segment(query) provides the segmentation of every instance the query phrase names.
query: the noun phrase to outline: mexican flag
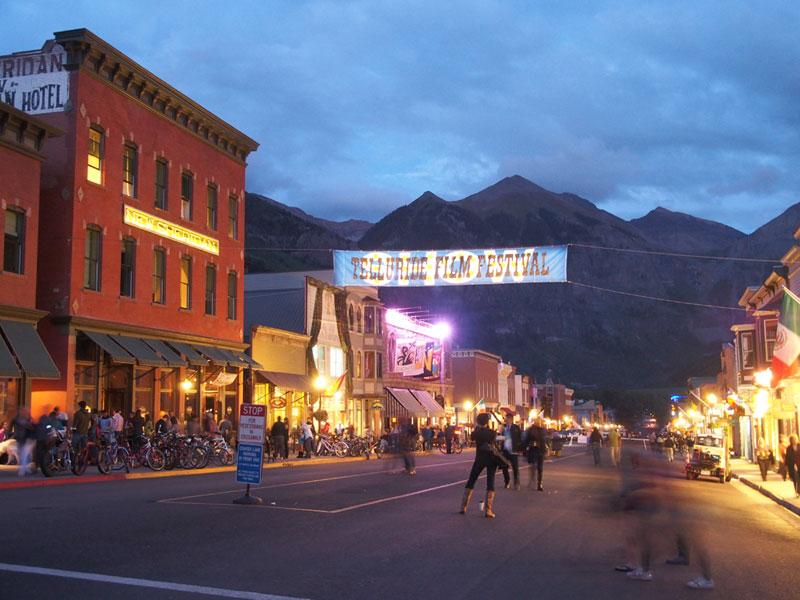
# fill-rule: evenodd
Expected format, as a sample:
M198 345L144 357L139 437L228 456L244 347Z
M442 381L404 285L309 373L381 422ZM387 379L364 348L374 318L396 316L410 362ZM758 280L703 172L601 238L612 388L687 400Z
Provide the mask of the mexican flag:
M776 387L780 380L793 374L797 368L797 360L800 355L800 298L784 287L784 294L781 306L779 323L777 327L772 366L773 378L772 385Z

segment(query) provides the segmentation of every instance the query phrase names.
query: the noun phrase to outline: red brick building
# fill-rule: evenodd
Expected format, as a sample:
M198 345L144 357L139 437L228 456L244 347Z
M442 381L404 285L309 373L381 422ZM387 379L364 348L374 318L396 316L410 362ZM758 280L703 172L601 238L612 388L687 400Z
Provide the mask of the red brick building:
M33 404L65 404L70 412L80 399L98 408L142 409L151 414L167 411L185 418L209 410L236 415L249 359L243 355L243 273L245 160L258 144L90 32L84 29L60 32L39 51L0 58L1 65L24 78L28 56L45 78L49 71L54 82L29 87L47 96L27 96L27 109L47 112L40 117L66 133L46 144L47 161L43 166L37 306L50 314L39 329L61 372L61 380L34 384Z
M36 309L36 285L40 182L40 171L43 158L42 149L46 139L59 134L58 130L33 117L6 104L0 103L0 199L4 236L2 267L0 274L0 347L0 423L11 418L20 404L30 405L31 381L42 378L59 378L59 373L36 331L36 323L47 314Z
M482 350L474 349L456 350L451 352L454 389L453 405L457 408L457 418L459 423L472 423L474 419L473 407L480 405L490 410L498 410L500 405L498 385L499 379L498 373L501 357Z

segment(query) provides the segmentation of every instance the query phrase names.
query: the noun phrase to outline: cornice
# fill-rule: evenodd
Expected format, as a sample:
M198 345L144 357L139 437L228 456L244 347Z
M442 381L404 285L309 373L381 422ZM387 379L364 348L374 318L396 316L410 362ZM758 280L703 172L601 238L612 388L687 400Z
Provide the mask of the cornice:
M79 70L113 87L152 112L161 116L218 150L236 162L244 164L250 152L254 151L260 146L257 142L204 108L86 29L55 32L55 41L63 46L67 54L65 69L72 71Z
M48 314L46 311L30 308L8 305L0 305L0 317L29 322L37 322L39 321Z
M42 149L44 142L47 138L63 135L60 130L6 103L0 102L0 145L6 147L40 161L45 159Z

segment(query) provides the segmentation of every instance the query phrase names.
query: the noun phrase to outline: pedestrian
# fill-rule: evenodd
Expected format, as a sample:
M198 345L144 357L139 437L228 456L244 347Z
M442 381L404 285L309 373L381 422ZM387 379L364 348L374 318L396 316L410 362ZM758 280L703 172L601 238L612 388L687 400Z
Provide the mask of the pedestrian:
M233 425L228 415L224 415L220 421L218 425L217 430L223 438L227 444L230 444L233 430Z
M301 440L303 444L303 456L307 459L311 458L313 451L314 433L313 435L312 423L309 418L302 426L302 433Z
M783 481L787 482L788 472L786 461L786 454L789 444L788 437L785 435L781 435L779 445L779 454L780 462L778 471L781 476Z
M124 429L125 420L121 413L121 409L118 409L113 412L112 418L114 437L118 442L122 440L122 433Z
M29 410L25 407L20 407L16 416L12 424L14 438L17 442L17 450L19 458L19 462L18 475L21 477L26 475L29 471L33 451L36 444L35 428L30 416Z
M519 458L518 453L521 449L522 445L522 439L520 427L513 422L514 415L508 412L505 417L505 423L503 433L502 454L510 464L513 474L513 478L514 490L520 490L519 465ZM504 483L505 489L509 489L510 485L509 466L504 466L503 470Z
M622 442L621 437L617 428L613 428L609 431L608 442L610 452L612 465L615 467L620 467L621 455L621 446Z
M496 516L493 510L495 497L495 476L497 465L494 448L496 432L488 427L490 416L486 413L480 413L476 419L476 427L470 437L477 447L474 460L464 492L459 513L465 514L473 493L474 486L482 471L486 468L486 485L485 518L492 518Z
M132 433L131 440L132 448L134 452L138 452L141 445L141 439L144 435L144 418L141 409L137 409L134 414L133 418L131 420Z
M423 446L423 450L427 451L432 449L433 430L430 425L426 424L422 430Z
M179 433L180 429L180 425L178 420L176 416L172 415L171 417L170 415L170 421L169 430L170 432L175 434Z
M798 437L795 435L789 435L789 444L787 448L786 457L787 472L795 490L796 497L800 497L800 444L798 444Z
M545 458L547 453L546 438L546 431L542 418L537 418L527 430L521 449L526 452L530 475L529 479L528 488L532 487L534 479L534 472L536 473L537 491L543 491L543 467Z
M276 458L286 458L285 450L286 446L287 427L283 421L281 416L278 416L270 431L274 456Z
M414 453L417 439L419 435L415 424L409 423L404 428L401 437L401 445L404 464L404 472L410 476L416 475L415 462L415 458Z
M116 437L113 417L109 415L108 411L105 411L99 421L99 426L102 437L108 443L112 443L116 441Z
M664 439L663 444L664 451L668 462L674 462L674 440L671 434L667 434Z
M169 430L170 426L169 415L165 412L161 417L156 424L155 429L156 435L165 435Z
M84 447L87 441L87 437L91 423L91 415L87 410L85 401L78 402L79 410L74 413L73 420L73 429L74 431L72 440L73 448L78 450Z
M445 428L445 432L446 454L452 454L452 444L454 435L455 427L448 421Z
M594 460L594 466L599 467L601 463L600 451L602 444L602 436L599 431L598 427L594 427L590 435L589 439L589 443L591 446L592 451Z
M770 451L767 446L764 438L760 438L759 437L755 454L757 463L758 464L761 476L763 482L766 482L768 470L770 463Z

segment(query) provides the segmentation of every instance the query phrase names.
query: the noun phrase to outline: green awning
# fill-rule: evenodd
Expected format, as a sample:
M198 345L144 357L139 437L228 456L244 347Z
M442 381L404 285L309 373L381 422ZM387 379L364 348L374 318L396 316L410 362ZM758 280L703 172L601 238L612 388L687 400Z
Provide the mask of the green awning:
M167 366L167 362L163 359L149 346L145 342L138 338L121 335L116 335L112 334L108 336L125 349L129 353L136 358L137 362L143 366L152 366L156 367L163 366Z
M218 365L225 365L230 361L230 357L222 350L216 347L197 344L192 344L192 347Z
M127 352L107 334L100 333L84 330L80 331L110 356L113 362L123 364L136 364L136 359Z
M174 342L170 340L168 344L176 350L193 366L207 366L210 361L200 354L190 344L179 342Z
M5 343L0 340L0 377L7 378L21 378L21 373L9 349Z
M187 361L182 358L179 353L174 350L163 341L158 339L143 338L142 341L144 342L159 354L166 362L169 367L184 367L188 365Z
M26 322L6 320L0 320L0 325L13 352L27 377L45 379L60 379L60 373L38 334L33 324Z

